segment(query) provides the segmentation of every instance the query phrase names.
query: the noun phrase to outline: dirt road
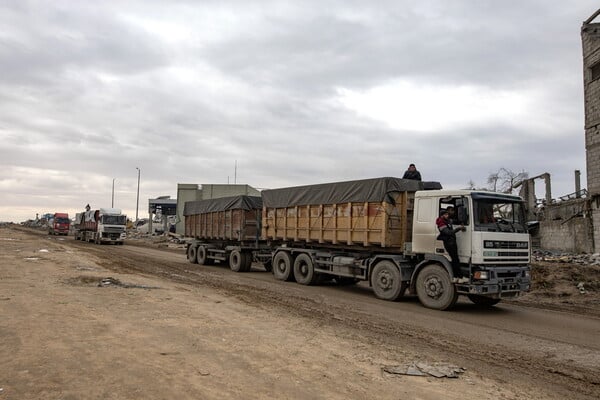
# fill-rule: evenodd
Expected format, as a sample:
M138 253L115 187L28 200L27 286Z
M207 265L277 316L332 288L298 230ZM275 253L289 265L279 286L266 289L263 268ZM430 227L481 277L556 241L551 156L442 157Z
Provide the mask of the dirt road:
M424 309L413 297L394 303L377 300L366 286L335 287L332 283L309 287L278 281L258 267L249 273L237 274L222 267L203 267L186 262L184 254L134 246L101 246L74 241L72 237L49 237L38 232L1 228L0 241L0 399L80 399L84 398L211 399L439 399L599 399L600 395L600 319L595 315L576 314L503 303L492 309L482 309L465 302L449 313ZM453 364L467 369L458 379L407 376L384 373L383 368L415 362Z

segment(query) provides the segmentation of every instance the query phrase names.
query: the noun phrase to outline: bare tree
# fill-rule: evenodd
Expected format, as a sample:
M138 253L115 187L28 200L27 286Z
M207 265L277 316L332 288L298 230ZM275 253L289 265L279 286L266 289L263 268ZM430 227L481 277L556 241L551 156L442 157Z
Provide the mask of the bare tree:
M494 191L498 191L503 193L512 194L515 186L517 184L528 178L529 176L528 172L523 170L520 172L515 172L509 169L502 167L497 172L489 174L487 182L490 186L490 190Z
M490 190L496 192L497 190L497 185L499 178L500 180L499 173L500 172L497 172L490 174L487 179L488 186Z

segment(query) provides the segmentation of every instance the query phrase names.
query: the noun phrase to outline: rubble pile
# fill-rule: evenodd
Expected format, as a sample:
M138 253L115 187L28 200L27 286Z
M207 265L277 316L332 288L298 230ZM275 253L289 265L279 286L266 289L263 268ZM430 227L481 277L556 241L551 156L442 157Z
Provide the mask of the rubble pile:
M187 241L183 236L168 232L170 233L155 234L151 235L145 232L134 229L129 229L127 232L127 240L130 240L144 242L160 248L168 247L169 248L186 250Z
M600 253L588 254L575 254L560 252L555 252L540 250L535 250L532 254L532 261L536 262L547 262L566 263L582 265L600 265Z

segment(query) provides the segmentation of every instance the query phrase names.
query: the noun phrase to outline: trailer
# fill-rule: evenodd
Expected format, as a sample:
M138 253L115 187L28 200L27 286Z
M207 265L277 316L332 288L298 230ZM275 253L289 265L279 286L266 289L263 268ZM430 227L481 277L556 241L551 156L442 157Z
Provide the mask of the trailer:
M262 206L261 197L241 195L237 196L189 202L185 203L184 209L185 223L185 236L194 238L187 246L187 257L190 262L206 265L211 265L217 261L223 264L228 264L233 271L240 272L250 271L253 260L261 261L268 265L267 259L270 255L262 259L256 258L261 249L268 249L260 240L260 222Z
M530 260L530 240L524 218L523 202L520 197L489 192L458 190L443 190L438 182L424 182L386 177L354 181L340 182L267 190L261 192L262 206L260 234L252 241L231 236L217 245L213 239L200 244L195 242L188 247L188 258L192 263L206 261L203 257L192 258L195 253L214 250L209 259L216 260L219 251L229 255L230 266L232 250L238 250L247 264L249 257L271 269L276 279L312 286L324 278L332 278L341 283L368 282L377 298L392 301L397 300L408 291L416 295L425 307L443 310L451 308L456 302L459 295L466 295L473 303L490 306L503 299L518 296L530 288L529 264ZM457 233L461 273L468 279L458 282L452 271L450 258L438 236L435 220L442 210L450 206L456 209L456 224L464 224L465 230ZM226 231L229 225L219 226L219 220L211 217L216 225L210 229ZM493 223L479 217L489 210L494 214Z

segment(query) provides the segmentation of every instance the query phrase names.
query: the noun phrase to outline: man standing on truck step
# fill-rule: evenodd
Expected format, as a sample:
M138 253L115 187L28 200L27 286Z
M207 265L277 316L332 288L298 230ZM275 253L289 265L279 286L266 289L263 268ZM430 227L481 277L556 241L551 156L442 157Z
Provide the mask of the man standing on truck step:
M421 181L422 180L420 172L417 170L415 164L411 163L408 168L405 172L402 179L406 179L415 180Z
M440 216L436 220L437 227L440 233L437 238L438 240L442 240L445 248L451 258L451 263L454 277L453 280L454 283L466 283L470 280L466 277L463 277L460 268L460 264L457 245L456 232L467 230L463 225L457 228L453 228L448 209L445 209L440 212Z

